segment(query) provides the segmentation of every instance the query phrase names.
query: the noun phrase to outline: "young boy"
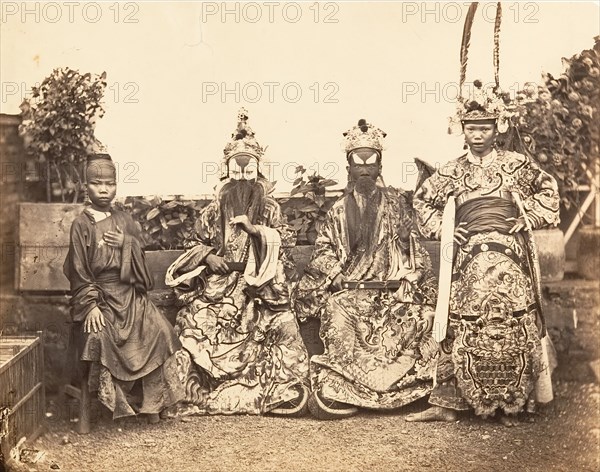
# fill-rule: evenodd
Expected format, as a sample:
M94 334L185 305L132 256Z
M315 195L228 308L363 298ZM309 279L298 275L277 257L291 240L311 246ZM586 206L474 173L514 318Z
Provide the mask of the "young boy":
M113 418L147 413L150 423L159 421L158 412L182 399L183 387L177 376L174 354L181 346L170 324L149 299L147 293L151 288L152 281L141 244L139 227L129 214L110 207L116 193L116 170L109 154L98 154L88 160L86 171L88 192L90 203L71 225L69 250L64 266L64 272L71 284L71 313L76 326L78 351L83 362L83 373L89 381L83 383L82 397L86 399L90 391L97 391L99 400L113 412ZM86 419L81 419L80 432L90 431Z

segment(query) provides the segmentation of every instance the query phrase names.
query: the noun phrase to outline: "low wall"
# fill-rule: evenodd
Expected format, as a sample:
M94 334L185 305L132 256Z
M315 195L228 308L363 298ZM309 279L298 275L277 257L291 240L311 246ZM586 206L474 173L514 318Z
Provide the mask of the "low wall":
M594 381L588 363L600 357L600 350L597 340L597 329L600 322L600 292L596 281L565 280L560 282L550 282L543 285L544 312L546 317L549 331L559 355L561 377L568 378L586 379ZM3 296L0 300L0 317L3 321L2 329L5 334L21 334L38 331L43 331L45 359L45 380L48 391L53 392L60 387L70 330L69 297L64 293L24 293L20 295ZM150 298L173 324L177 311L172 290L167 288L158 288L150 292ZM148 255L153 277L158 282L163 279L166 268L181 251L157 251ZM310 354L322 353L322 345L318 335L319 322L313 319L301 325L301 334ZM311 254L312 246L300 246L291 250L298 269L302 270Z

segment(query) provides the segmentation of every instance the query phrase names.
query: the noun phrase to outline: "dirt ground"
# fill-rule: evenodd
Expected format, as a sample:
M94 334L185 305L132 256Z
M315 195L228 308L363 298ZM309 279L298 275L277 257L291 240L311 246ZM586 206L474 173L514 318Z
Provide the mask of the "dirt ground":
M555 402L543 408L534 418L524 418L520 425L508 429L492 419L487 421L467 415L452 423L406 423L403 416L426 407L426 401L421 401L393 413L364 412L347 420L323 422L311 418L285 419L275 417L221 416L161 420L158 425L149 425L140 417L114 421L104 416L98 419L91 434L82 437L73 431L74 423L65 420L49 421L49 431L31 446L45 453L35 464L19 464L18 471L261 471L402 471L425 470L468 471L600 471L600 386L596 383L557 381Z
M561 347L558 369L554 372L555 400L514 428L506 428L493 419L485 420L464 414L454 423L406 423L403 418L409 413L420 411L428 407L425 399L403 409L387 413L363 411L357 416L345 420L324 422L312 418L288 419L273 417L233 416L191 417L164 420L150 426L142 417L112 421L108 411L98 406L92 433L82 436L74 432L75 423L68 419L77 417L76 401L60 409L56 399L49 398L47 432L32 444L30 457L39 456L38 462L12 464L17 472L50 471L217 471L271 472L280 471L390 471L395 472L428 470L470 472L505 471L509 472L600 471L600 385L596 382L600 375L600 314L595 291L593 300L566 298L559 308L564 311L576 307L579 319L577 330L564 329L556 345Z

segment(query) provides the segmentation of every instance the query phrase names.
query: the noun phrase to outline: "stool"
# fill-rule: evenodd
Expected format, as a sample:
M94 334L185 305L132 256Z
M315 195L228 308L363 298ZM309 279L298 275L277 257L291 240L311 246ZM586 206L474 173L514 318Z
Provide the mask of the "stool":
M79 434L88 434L91 429L90 419L91 399L88 383L88 370L85 362L79 360L78 346L76 340L79 334L77 330L82 328L81 323L76 323L70 322L69 337L67 346L65 363L63 367L63 386L61 390L62 404L65 404L65 395L79 400L79 421L76 429ZM76 366L74 373L71 366ZM72 374L75 373L75 382Z
M86 374L81 380L79 388L70 384L65 384L63 387L63 393L71 397L79 400L79 420L77 428L77 432L80 434L87 434L91 431L90 420L90 412L91 398L88 385L88 379Z

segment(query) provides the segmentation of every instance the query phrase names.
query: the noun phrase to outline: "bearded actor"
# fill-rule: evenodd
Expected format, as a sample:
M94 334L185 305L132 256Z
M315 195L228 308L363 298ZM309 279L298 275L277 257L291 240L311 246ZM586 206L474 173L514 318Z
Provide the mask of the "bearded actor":
M320 336L325 347L323 355L314 355L310 360L312 393L308 403L311 414L320 419L336 419L354 415L361 408L389 410L401 407L428 394L432 388L432 374L437 348L431 337L436 288L428 253L420 244L413 226L412 212L407 193L385 186L381 175L384 132L361 119L357 125L343 135L349 181L343 196L332 207L320 229L312 258L293 293L294 308L299 318L317 317L321 320Z
M173 263L166 273L166 284L175 288L181 308L176 319L176 331L184 348L177 353L179 372L186 389L186 400L178 405L178 414L271 414L298 416L306 412L308 396L308 355L299 333L298 322L290 309L287 282L283 269L281 251L282 243L288 236L279 205L271 195L272 186L260 172L264 152L247 123L247 110L241 109L238 118L238 126L224 150L222 185L214 200L203 209L196 223L197 244Z

